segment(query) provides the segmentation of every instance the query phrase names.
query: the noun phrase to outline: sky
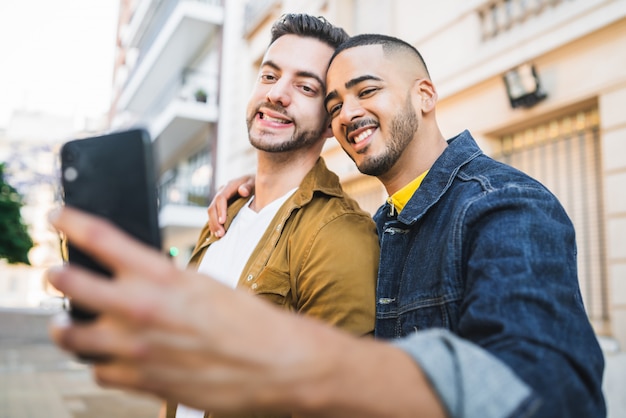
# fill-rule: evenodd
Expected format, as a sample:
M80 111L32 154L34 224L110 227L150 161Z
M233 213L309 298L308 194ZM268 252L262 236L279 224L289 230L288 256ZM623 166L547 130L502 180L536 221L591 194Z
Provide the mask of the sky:
M5 127L13 110L43 111L60 116L98 116L106 112L110 101L119 0L0 0L0 129Z

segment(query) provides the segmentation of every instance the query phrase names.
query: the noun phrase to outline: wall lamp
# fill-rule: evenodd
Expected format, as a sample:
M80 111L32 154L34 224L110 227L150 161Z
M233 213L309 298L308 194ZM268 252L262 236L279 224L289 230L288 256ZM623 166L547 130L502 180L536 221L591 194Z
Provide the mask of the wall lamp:
M533 106L548 96L542 89L541 85L534 66L531 64L523 64L506 72L503 77L506 87L510 102L512 108L524 107L528 108Z

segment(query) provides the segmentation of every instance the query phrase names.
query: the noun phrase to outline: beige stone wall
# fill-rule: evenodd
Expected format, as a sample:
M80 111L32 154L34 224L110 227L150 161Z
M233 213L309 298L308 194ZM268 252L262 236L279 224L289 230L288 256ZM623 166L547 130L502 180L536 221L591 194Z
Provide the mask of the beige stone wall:
M622 80L622 84L603 92L599 98L599 106L601 125L603 157L604 161L606 224L607 233L609 289L609 300L611 316L611 331L622 347L626 347L626 110L626 80Z
M595 102L598 106L602 155L606 237L609 323L607 328L597 327L598 333L616 338L622 348L626 345L626 110L626 53L620 52L626 50L626 23L619 21L541 56L534 60L549 98L530 109L511 109L507 101L503 83L499 74L469 88L442 99L438 109L439 120L446 135L451 136L466 128L470 129L480 141L483 148L489 153L492 140L504 131L522 128L569 112Z

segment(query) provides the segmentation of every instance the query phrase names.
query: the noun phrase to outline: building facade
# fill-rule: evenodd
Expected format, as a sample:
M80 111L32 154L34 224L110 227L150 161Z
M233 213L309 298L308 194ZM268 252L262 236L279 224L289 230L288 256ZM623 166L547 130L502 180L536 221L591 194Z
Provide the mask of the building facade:
M447 0L436 2L424 0L394 0L383 3L374 0L276 1L267 0L244 3L242 62L247 62L248 75L241 74L239 86L223 86L235 96L244 84L249 87L268 41L270 23L284 12L305 12L324 16L353 34L379 32L402 38L417 47L424 57L439 93L438 116L444 135L451 137L468 128L489 155L519 168L541 181L558 196L575 224L579 256L579 273L584 302L596 332L626 346L626 198L621 186L626 178L626 114L621 110L626 98L626 0ZM333 139L329 140L323 153L327 162L341 177L344 187L368 210L372 212L385 200L384 190L376 179L361 175ZM249 169L252 160L246 148L246 138L220 137L218 149L225 140L232 151L219 160L217 170L219 184Z
M111 129L145 126L152 135L158 156L161 224L165 247L183 263L206 219L206 205L217 187L234 177L254 171L255 159L246 134L244 107L268 42L270 24L284 12L303 12L324 16L353 34L379 32L400 37L415 45L425 58L439 94L438 115L445 136L450 137L468 128L489 155L515 166L540 180L558 196L577 228L581 290L589 316L598 334L612 339L626 347L626 197L620 186L626 178L626 114L620 109L626 98L626 0L444 0L437 2L422 0L388 0L383 8L375 0L319 0L303 2L296 0L121 0ZM370 212L374 212L386 196L377 179L361 175L334 140L327 141L323 156L341 178L345 188Z
M110 117L112 130L141 125L148 128L157 147L160 184L160 218L165 250L172 250L179 265L184 265L206 218L206 207L217 187L242 174L254 173L256 158L246 136L245 106L270 37L270 25L284 12L303 12L323 16L353 34L376 32L397 36L413 44L423 54L439 94L438 117L444 136L451 137L468 128L488 155L513 165L541 181L558 196L574 223L577 231L580 285L588 315L607 352L622 353L626 343L626 196L622 186L626 179L626 75L626 0L386 0L121 0L114 94ZM360 174L333 139L326 142L323 154L330 168L339 174L345 189L372 214L387 196L377 179ZM621 368L607 367L607 396L613 411L626 411L621 390L626 363L622 354ZM206 98L196 96L204 90Z
M436 2L421 0L390 0L383 4L374 0L163 0L122 0L111 121L112 129L141 125L149 130L157 147L162 225L165 250L172 249L182 264L206 218L206 205L219 184L254 169L255 159L245 131L245 104L268 41L270 24L284 12L304 12L324 16L352 33L381 32L405 39L417 47L425 58L439 94L438 117L445 135L450 137L468 128L488 154L523 170L543 182L559 197L577 228L581 288L589 316L598 334L613 338L626 346L626 200L620 186L626 177L626 113L620 110L626 99L626 0L447 0ZM369 211L373 213L386 196L377 179L361 175L335 142L329 139L323 153L329 164L340 176L345 188Z
M159 219L162 230L163 246L181 264L188 258L200 228L206 220L206 207L214 189L213 171L216 163L217 125L220 100L220 70L224 9L223 0L121 0L120 5L114 73L114 91L109 117L111 131L143 126L150 134L154 143L156 165L158 172L160 212Z

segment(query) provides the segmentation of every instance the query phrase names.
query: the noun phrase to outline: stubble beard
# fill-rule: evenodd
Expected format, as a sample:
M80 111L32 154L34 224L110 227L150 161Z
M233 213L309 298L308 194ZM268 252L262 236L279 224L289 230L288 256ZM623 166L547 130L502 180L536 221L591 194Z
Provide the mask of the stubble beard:
M251 145L258 150L270 153L278 153L295 151L312 147L321 139L325 129L323 125L319 130L309 130L299 131L298 126L294 123L295 130L292 136L285 140L275 140L277 135L273 132L259 130L259 134L256 136L252 134L254 120L257 113L256 111L252 116L247 119L247 123L249 140Z
M379 155L364 159L357 167L360 172L367 175L378 177L386 173L396 164L405 148L413 139L419 125L411 100L410 94L407 94L405 105L401 110L393 119L390 126L390 140L386 145L383 153Z

